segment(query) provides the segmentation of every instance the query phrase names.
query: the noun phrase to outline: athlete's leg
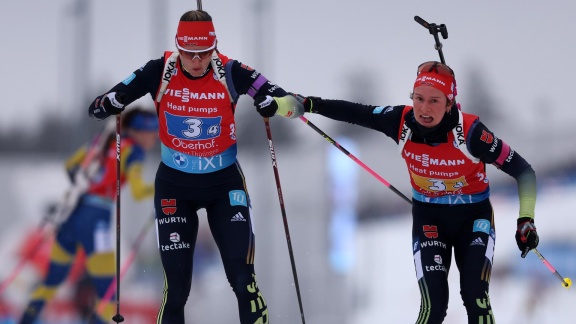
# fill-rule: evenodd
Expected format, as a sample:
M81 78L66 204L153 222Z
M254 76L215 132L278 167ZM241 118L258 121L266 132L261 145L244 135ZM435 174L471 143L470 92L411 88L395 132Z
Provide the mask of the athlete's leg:
M185 322L184 310L191 286L193 262L193 255L199 224L197 213L197 208L188 203L184 199L176 198L176 193L169 188L158 184L162 181L157 180L154 200L156 215L156 226L158 246L164 271L164 295L160 307L157 320L157 324L179 324Z
M86 270L95 288L98 298L96 305L98 305L109 287L112 283L115 275L115 256L113 244L112 230L110 224L111 212L109 208L92 208L89 213L83 214L83 221L77 225L77 230L86 255ZM113 303L115 299L114 295L106 302L102 313L95 312L93 317L91 323L100 324L109 323L114 315L114 308Z
M269 323L268 311L266 303L257 285L254 269L254 263L255 245L248 202L248 197L241 183L231 190L217 203L207 207L208 222L216 243L219 248L227 278L237 298L239 311L240 323L245 324L262 324Z
M488 203L481 208L475 207L468 213L474 217L463 215L461 216L469 218L464 226L462 234L457 240L455 247L455 258L460 274L460 289L461 296L467 311L469 324L495 324L490 303L489 294L489 285L491 273L495 239L495 232L494 228L492 210Z
M67 221L62 224L57 233L51 251L48 270L42 283L39 284L32 293L28 304L20 321L21 324L31 324L36 321L46 303L54 297L60 284L64 281L67 276L73 262L76 252L76 237L74 227L75 222L81 209L79 207L69 218Z
M416 324L437 324L442 323L446 315L449 297L448 276L451 260L451 246L449 242L447 234L440 217L431 209L415 203L413 207L413 226L412 230L413 244L413 254L415 267L421 298L420 312Z

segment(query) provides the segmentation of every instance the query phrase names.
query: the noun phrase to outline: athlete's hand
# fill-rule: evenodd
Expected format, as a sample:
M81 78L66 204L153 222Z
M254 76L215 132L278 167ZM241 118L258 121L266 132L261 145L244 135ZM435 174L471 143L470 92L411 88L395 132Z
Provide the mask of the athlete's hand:
M532 249L537 248L539 241L539 237L536 230L533 219L528 217L522 217L517 219L517 230L515 236L517 244L521 252L521 257L524 258L528 253Z
M93 102L89 108L89 115L98 119L101 120L111 115L115 115L119 114L124 110L125 106L125 94L118 92L111 92L102 95L96 98Z
M312 113L315 112L315 108L317 107L318 101L322 99L319 97L315 97L311 96L309 97L305 97L301 95L292 93L289 93L292 95L300 101L304 107L304 112L308 113Z
M267 96L263 96L257 97L254 99L254 104L258 113L263 117L265 118L269 118L274 116L278 109L278 105L275 99L268 95Z

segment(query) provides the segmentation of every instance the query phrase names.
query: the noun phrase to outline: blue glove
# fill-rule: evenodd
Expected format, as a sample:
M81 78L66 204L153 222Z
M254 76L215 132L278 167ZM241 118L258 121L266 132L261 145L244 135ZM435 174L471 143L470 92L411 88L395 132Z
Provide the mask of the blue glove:
M89 108L89 114L90 116L100 120L104 119L111 115L115 115L119 114L124 110L125 106L125 94L118 92L111 92L102 95L96 98L93 102Z
M536 228L534 224L534 219L529 217L522 217L517 219L517 229L515 237L518 247L522 253L520 257L525 258L529 251L537 247L539 242L539 237L537 233Z

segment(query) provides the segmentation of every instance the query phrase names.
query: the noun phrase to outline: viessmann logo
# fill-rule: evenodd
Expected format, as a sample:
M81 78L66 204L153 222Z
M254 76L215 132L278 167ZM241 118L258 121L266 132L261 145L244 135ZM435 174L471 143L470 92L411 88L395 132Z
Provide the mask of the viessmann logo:
M188 249L190 248L190 244L185 242L181 240L179 233L175 232L171 233L169 238L172 243L173 244L161 245L161 250L164 251L182 249Z
M204 36L185 36L187 35L183 36L177 37L178 39L184 41L182 42L199 41L203 41L208 40L208 37Z

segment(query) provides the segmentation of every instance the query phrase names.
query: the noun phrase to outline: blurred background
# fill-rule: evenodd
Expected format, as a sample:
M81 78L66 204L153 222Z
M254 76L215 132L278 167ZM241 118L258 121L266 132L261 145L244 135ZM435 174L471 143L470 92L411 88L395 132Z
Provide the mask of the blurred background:
M575 71L573 64L576 1L568 0L541 1L525 0L468 2L460 1L356 1L347 3L324 0L266 0L204 1L203 8L213 15L221 53L254 67L282 87L296 93L381 105L408 104L417 65L428 60L439 60L432 35L412 18L416 15L431 23L446 24L449 37L441 40L446 61L455 71L462 110L480 115L483 122L531 163L538 176L537 224L541 240L540 251L564 277L576 278L576 241L569 225L576 206L576 146L571 141L575 111L569 84ZM91 101L151 59L159 58L165 50L174 50L173 38L180 15L196 7L196 1L164 0L55 0L51 1L25 0L6 2L0 12L0 41L4 49L0 63L0 83L3 96L0 123L0 221L0 280L5 282L35 240L35 233L44 214L67 190L64 159L103 127L103 123L87 118L87 108ZM410 207L407 203L301 121L273 118L271 124L290 235L306 322L328 324L414 323L420 299L412 260ZM248 97L241 98L237 111L239 154L251 194L257 251L256 264L257 281L266 299L272 324L301 323L288 249L264 125ZM518 209L515 180L488 165L498 232L490 296L497 323L573 323L574 292L564 288L533 253L521 260L513 237ZM127 323L152 323L162 296L162 274L153 227L146 224L152 216L152 201L135 203L128 193L122 195L122 259L135 254L135 260L121 282L121 306ZM188 323L238 323L236 301L227 281L203 215L192 290L186 307ZM308 119L407 196L410 192L408 174L395 144L382 134L307 114ZM0 313L9 324L20 312L42 272L41 260L27 262L0 297ZM70 280L60 291L57 298L45 312L45 323L78 323L73 301L82 282ZM461 324L467 319L459 294L458 271L454 265L450 271L451 297L446 324ZM146 177L152 182L159 157L159 149L146 163ZM146 96L135 103L152 108L152 99ZM146 237L139 246L132 245L142 231Z

